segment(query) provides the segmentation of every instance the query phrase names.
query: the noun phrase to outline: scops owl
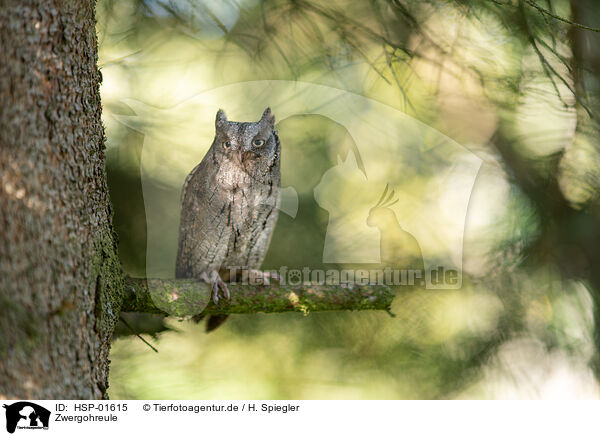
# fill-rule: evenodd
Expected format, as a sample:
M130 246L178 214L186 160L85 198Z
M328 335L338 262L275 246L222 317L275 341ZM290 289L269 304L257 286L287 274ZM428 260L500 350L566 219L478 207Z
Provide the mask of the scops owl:
M227 281L232 270L246 269L268 281L268 276L258 271L266 253L278 215L280 186L280 143L277 133L274 129L275 119L268 107L258 122L229 122L223 110L218 110L215 123L216 133L213 143L201 162L192 170L185 180L182 193L178 251L176 265L176 277L202 279L211 283L213 301L218 304L220 291L226 298L230 297ZM210 316L207 323L207 331L213 330L225 320L226 316Z

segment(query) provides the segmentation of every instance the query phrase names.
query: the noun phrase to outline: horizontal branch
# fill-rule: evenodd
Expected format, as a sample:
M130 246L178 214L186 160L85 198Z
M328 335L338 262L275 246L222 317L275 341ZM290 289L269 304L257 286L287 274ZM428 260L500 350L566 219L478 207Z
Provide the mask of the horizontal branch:
M228 283L232 299L221 298L218 305L214 304L211 298L211 286L206 282L188 279L150 279L125 277L125 290L122 311L127 312L159 313L181 317L202 314L208 315L223 314L240 314L286 312L303 312L357 310L389 310L395 293L388 287L381 285L309 285L295 286L276 284L264 286Z

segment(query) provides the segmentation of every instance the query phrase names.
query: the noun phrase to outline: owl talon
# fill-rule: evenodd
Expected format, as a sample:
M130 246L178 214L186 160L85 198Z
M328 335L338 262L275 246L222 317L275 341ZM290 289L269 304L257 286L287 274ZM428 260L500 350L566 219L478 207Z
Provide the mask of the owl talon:
M214 281L212 288L212 298L215 305L218 305L219 298L218 295L218 282L216 281Z
M219 299L218 294L220 289L227 300L231 300L230 292L226 283L219 277L214 280L213 285L213 301L217 306Z
M230 300L231 298L230 292L226 283L221 280L219 286L221 286L222 290L224 295L227 300Z
M200 277L207 282L212 283L212 299L215 305L218 305L219 299L219 289L221 290L224 296L227 300L231 300L230 292L226 283L222 279L217 272L210 274L205 273Z

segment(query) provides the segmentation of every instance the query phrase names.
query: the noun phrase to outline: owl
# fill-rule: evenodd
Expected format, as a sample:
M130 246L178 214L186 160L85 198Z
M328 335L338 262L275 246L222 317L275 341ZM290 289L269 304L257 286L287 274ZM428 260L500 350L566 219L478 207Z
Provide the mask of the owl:
M216 132L212 145L202 160L187 176L182 190L178 250L176 265L176 277L201 279L211 283L213 303L219 304L220 294L229 300L230 292L226 282L231 278L230 273L248 270L268 283L269 275L258 271L268 248L278 215L280 186L281 182L280 165L281 149L271 109L267 108L258 122L238 122L228 121L223 110L217 112L215 127ZM209 316L206 327L209 332L223 323L227 315Z

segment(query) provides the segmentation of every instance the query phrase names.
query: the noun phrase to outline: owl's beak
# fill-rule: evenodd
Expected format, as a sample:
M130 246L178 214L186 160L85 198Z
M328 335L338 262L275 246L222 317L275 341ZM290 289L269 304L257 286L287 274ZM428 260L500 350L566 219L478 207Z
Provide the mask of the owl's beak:
M237 159L240 164L243 165L245 161L253 156L253 153L250 151L238 150L237 153Z

